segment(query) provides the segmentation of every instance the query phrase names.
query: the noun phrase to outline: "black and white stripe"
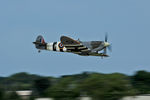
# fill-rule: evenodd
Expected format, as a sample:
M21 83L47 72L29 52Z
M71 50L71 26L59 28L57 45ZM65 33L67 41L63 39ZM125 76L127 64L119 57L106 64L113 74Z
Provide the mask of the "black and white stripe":
M53 45L53 51L56 51L56 46L57 42L54 42Z

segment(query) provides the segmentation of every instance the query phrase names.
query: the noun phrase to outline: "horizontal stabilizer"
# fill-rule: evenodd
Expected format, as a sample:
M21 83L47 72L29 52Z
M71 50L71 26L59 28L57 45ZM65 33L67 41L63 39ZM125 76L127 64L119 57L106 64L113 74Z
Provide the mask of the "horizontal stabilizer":
M46 43L34 42L33 43L34 44L43 45L47 44Z

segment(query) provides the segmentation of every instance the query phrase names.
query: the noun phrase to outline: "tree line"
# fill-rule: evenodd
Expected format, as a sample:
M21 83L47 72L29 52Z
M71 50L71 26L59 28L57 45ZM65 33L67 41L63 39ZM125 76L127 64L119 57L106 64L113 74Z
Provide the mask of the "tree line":
M67 75L59 77L48 77L37 75L27 73L23 72L14 74L8 77L0 77L0 100L21 100L20 97L13 91L22 90L32 90L33 92L31 98L30 97L31 100L38 97L48 97L55 98L55 100L76 100L78 97L83 96L89 96L93 98L95 100L118 100L123 97L126 96L131 96L143 94L149 94L150 92L150 72L144 71L138 71L133 75L129 76L121 73L117 73L107 74L92 72L84 72L80 74L71 75Z

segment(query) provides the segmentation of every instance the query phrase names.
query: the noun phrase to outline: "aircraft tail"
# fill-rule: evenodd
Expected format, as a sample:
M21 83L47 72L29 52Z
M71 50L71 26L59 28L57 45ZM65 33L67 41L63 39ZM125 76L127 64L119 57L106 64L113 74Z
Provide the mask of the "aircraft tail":
M45 41L43 37L44 36L39 35L36 39L36 43L39 43L44 44L45 42Z
M35 44L35 45L37 49L46 49L46 46L47 44L44 39L43 36L39 35L36 39L36 41L32 43L34 44Z

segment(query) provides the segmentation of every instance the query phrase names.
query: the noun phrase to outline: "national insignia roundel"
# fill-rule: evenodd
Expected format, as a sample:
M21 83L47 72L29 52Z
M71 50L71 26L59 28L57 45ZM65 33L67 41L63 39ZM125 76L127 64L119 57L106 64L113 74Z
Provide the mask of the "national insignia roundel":
M59 43L59 48L63 49L62 48L64 47L62 43Z

